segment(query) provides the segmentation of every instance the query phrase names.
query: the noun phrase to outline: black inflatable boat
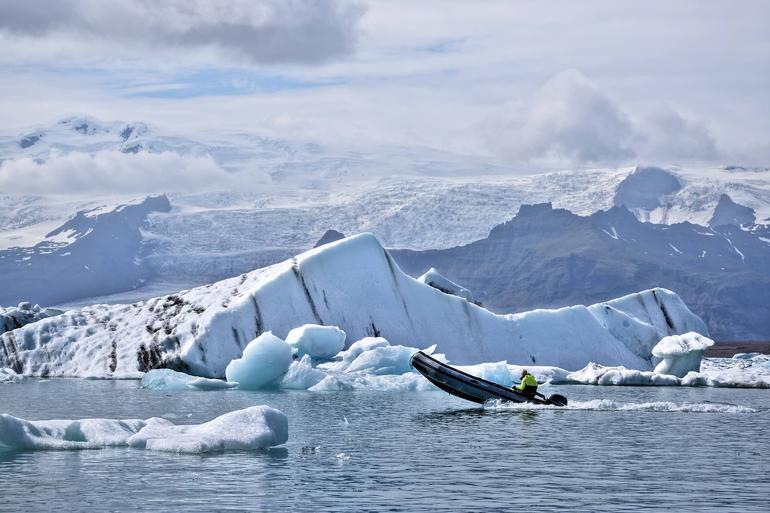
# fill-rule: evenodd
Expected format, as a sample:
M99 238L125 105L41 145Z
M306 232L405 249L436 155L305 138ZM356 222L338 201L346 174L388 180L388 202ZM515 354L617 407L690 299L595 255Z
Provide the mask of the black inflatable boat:
M471 375L445 364L420 351L411 356L410 365L437 387L451 394L466 400L482 404L489 400L500 400L519 403L524 402L560 406L567 406L567 399L557 393L546 397L540 394L530 397L510 388Z

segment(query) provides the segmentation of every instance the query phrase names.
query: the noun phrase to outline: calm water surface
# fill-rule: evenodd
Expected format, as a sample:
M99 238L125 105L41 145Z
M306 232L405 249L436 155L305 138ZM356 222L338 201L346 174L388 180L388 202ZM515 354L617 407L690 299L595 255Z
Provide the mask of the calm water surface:
M0 452L0 511L126 511L130 510L197 511L249 510L254 511L425 511L569 510L576 511L768 511L770 443L767 434L770 423L770 391L639 387L551 387L576 402L602 398L624 403L726 403L751 407L757 413L563 410L485 410L440 392L408 393L364 392L329 393L218 391L169 392L141 390L135 381L89 381L72 379L0 385L0 411L31 420L94 417L125 418L171 417L175 423L201 423L228 411L262 403L281 409L289 416L290 436L286 446L256 453L235 452L205 456L168 454L124 448L78 451Z

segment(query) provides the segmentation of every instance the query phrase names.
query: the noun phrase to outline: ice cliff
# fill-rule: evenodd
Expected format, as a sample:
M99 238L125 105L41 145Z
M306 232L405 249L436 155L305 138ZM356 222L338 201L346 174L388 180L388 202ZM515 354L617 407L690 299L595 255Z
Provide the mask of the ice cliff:
M205 377L224 377L227 364L241 356L246 345L267 330L284 339L291 329L310 323L337 326L346 332L348 343L370 336L383 336L394 344L420 348L434 344L456 365L503 360L526 365L552 365L576 371L592 361L608 365L623 365L637 369L652 369L652 347L664 336L692 331L706 334L705 324L671 291L656 288L603 303L499 316L456 296L447 295L404 274L372 234L361 234L318 247L281 263L212 284L171 295L126 305L96 305L37 322L0 336L0 367L9 367L23 375L136 377L153 368L170 368Z

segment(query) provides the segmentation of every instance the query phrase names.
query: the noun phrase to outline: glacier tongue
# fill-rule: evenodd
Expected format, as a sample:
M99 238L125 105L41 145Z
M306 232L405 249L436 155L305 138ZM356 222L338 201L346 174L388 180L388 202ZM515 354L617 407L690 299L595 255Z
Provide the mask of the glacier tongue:
M652 369L651 348L664 336L694 331L706 334L705 324L687 308L677 295L664 289L653 289L589 307L581 306L500 316L458 297L447 295L404 274L372 234L360 234L316 248L278 264L198 288L129 305L96 305L37 322L0 336L0 367L10 367L20 374L45 376L138 377L147 370L166 367L205 377L224 377L226 365L241 356L246 344L267 330L284 339L291 329L306 324L334 325L346 332L348 342L371 336L384 336L394 345L425 347L435 344L456 365L505 360L524 365L551 365L575 370L591 361L640 369Z

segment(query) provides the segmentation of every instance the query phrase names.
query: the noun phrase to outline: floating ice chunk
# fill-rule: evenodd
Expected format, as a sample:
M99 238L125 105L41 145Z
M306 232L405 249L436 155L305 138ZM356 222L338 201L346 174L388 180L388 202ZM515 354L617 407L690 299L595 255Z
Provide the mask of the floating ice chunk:
M226 381L218 379L207 378L201 377L197 377L189 382L187 385L189 388L201 390L213 390L228 389L238 387L239 383Z
M437 390L433 385L419 374L414 372L398 375L381 375L361 373L342 373L330 374L308 390L315 392L361 390L391 392L408 392Z
M567 377L571 372L560 367L548 366L543 366L527 365L523 366L515 365L508 365L513 381L519 381L522 369L526 369L530 374L534 375L540 385L548 383L555 384L560 384L573 383Z
M147 372L143 377L141 381L141 388L156 390L187 390L191 389L208 390L232 388L238 386L238 383L224 381L222 380L196 377L168 369L156 369Z
M372 350L379 347L386 347L390 345L386 339L382 337L366 337L353 343L347 350L340 353L343 362L351 363L363 352Z
M691 386L695 387L702 386L717 387L740 388L770 388L770 373L757 369L708 369L702 372L690 372L682 378L681 383L684 386Z
M476 303L472 293L466 288L453 282L442 275L434 268L430 268L428 271L418 278L419 281L439 290L447 294L457 296L463 298L472 303Z
M241 358L233 360L227 365L225 373L228 381L237 381L240 389L259 389L275 384L276 380L288 371L292 361L292 352L290 346L270 332L265 332L247 345Z
M309 389L317 384L327 377L327 373L313 367L310 355L306 354L300 360L292 362L288 370L281 380L279 386L280 388L289 389L305 390Z
M751 360L762 356L762 353L754 352L751 352L747 353L738 353L734 355L733 355L732 359L739 360Z
M288 421L286 415L276 409L266 406L255 406L245 409L227 413L208 422L197 425L174 425L165 420L151 419L144 428L128 439L128 445L132 447L171 452L192 453L202 453L229 450L254 450L282 444L288 440Z
M689 332L682 335L672 335L664 337L652 349L652 355L663 360L654 368L654 373L674 375L681 378L691 371L699 372L702 359L706 349L714 344L713 340L694 332Z
M23 380L23 376L16 373L13 369L7 368L0 368L0 383L13 383L18 382Z
M679 384L679 379L675 376L659 374L648 371L640 371L626 368L622 366L617 366L609 367L591 362L581 370L571 373L566 376L566 381L575 383L595 385L634 385L657 386L675 386Z
M398 345L399 346L391 346L377 347L373 349L362 352L347 368L347 372L363 372L380 375L395 375L414 372L410 365L410 359L417 349Z
M147 421L136 419L122 420L106 419L59 420L29 421L6 414L0 414L0 449L13 450L87 449L95 449L112 446L126 445L128 438L136 433L146 425ZM155 419L159 422L169 422L161 419Z
M117 420L113 419L96 419L29 421L5 414L0 414L0 449L11 450L34 450L97 449L113 446L126 446L165 451L195 453L229 450L250 450L284 444L288 438L288 420L281 411L265 406L254 406L249 408L228 413L202 424L194 425L176 425L162 418Z
M494 382L509 388L512 384L511 370L505 361L493 363L485 363L467 366L456 366L456 368L473 376L479 377L486 380Z
M292 329L288 334L285 341L291 346L297 349L298 356L310 355L313 359L320 360L327 360L332 358L340 352L344 347L346 336L345 332L334 326L323 326L311 324L307 324L300 327Z

